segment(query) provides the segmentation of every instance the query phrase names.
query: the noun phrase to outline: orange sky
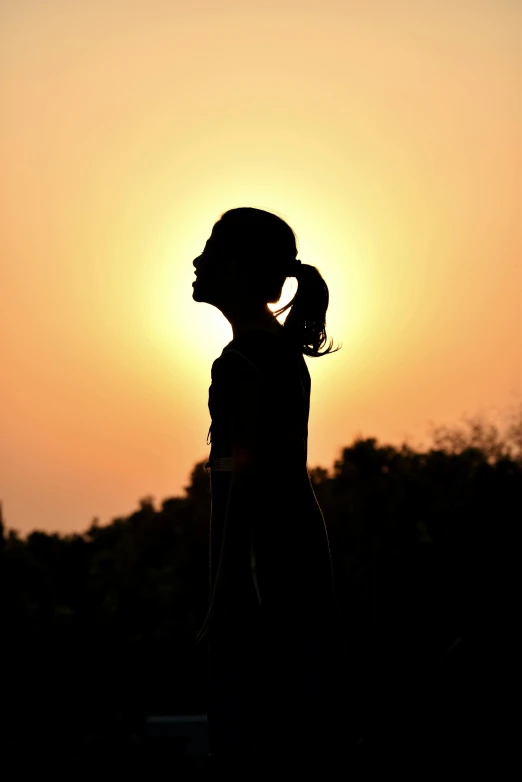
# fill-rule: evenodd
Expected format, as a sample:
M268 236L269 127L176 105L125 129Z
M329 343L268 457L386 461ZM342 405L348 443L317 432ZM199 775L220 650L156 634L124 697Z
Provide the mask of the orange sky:
M211 363L231 337L230 326L215 308L191 300L192 264L222 211L235 206L257 206L284 216L298 235L301 260L318 266L330 287L329 334L345 347L334 355L307 361L313 379L308 465L329 465L357 433L399 446L408 435L414 445L429 442L428 423L457 425L465 414L485 413L488 418L522 400L521 145L521 3L514 0L273 0L125 1L19 0L1 5L1 284L0 333L2 349L0 492L6 524L19 530L84 531L96 515L103 524L138 507L138 499L150 493L159 501L182 491L194 462L207 457L207 398Z

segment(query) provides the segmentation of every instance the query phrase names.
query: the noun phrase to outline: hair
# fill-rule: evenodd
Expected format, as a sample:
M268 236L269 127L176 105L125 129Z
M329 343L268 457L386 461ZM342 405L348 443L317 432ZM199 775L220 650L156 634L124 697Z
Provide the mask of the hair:
M298 286L294 297L284 306L274 312L275 317L290 309L283 325L288 338L307 356L318 357L339 350L339 346L332 349L333 342L331 338L325 350L321 351L327 341L325 319L329 301L329 291L326 283L316 266L303 263L294 266L298 252L295 233L285 221L273 213L251 207L239 207L224 212L214 226L213 235L221 250L230 258L238 260L248 258L252 266L249 270L254 292L266 303L274 303L280 300L283 286L289 272L296 277Z

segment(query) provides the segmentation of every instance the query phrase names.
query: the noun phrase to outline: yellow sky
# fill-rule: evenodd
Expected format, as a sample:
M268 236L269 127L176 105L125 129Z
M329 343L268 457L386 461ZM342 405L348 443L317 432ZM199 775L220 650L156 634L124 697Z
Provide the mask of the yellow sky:
M297 233L302 261L318 266L330 287L329 334L344 347L334 355L307 361L313 379L308 464L328 466L357 433L399 446L407 435L416 445L428 442L428 423L452 425L480 411L490 417L522 400L521 123L521 3L514 0L276 0L126 1L19 0L1 4L1 284L0 333L2 350L0 490L7 525L22 530L84 531L96 515L102 524L132 511L147 493L160 500L181 492L194 462L207 457L208 391L211 363L231 337L230 326L215 308L191 300L192 263L222 211L235 206L255 206L279 213Z

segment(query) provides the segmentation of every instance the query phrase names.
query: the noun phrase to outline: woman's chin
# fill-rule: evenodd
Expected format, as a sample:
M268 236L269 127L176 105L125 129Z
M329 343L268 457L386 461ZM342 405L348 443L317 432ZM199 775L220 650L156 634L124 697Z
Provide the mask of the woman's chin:
M215 299L210 290L206 286L202 286L201 282L197 281L192 287L192 297L194 301L207 303L210 304L214 304Z
M198 302L202 302L206 301L206 297L202 294L201 290L198 290L198 286L196 285L197 286L193 286L192 295L193 300Z

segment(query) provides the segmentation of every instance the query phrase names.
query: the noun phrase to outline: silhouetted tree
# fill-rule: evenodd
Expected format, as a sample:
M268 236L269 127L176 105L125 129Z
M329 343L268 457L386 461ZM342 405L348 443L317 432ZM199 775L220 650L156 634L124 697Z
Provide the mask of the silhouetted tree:
M342 450L330 470L318 466L308 470L330 537L339 602L344 621L349 665L368 712L381 715L372 728L385 732L400 722L394 708L417 715L427 691L419 685L432 679L442 656L458 637L464 639L448 659L470 660L474 649L476 666L503 636L502 610L514 589L514 569L508 566L522 505L521 423L515 414L503 440L496 428L475 419L468 433L438 428L433 448L421 453L405 444L398 448L360 437ZM24 538L5 526L0 503L0 562L1 566L4 735L13 738L27 730L27 712L40 736L108 735L134 730L149 712L205 711L205 659L193 644L206 612L208 596L208 527L210 507L209 479L203 460L194 466L182 496L165 498L157 510L150 495L139 500L137 510L102 527L95 517L84 534L58 535L35 530ZM446 664L446 688L466 679L463 669Z

